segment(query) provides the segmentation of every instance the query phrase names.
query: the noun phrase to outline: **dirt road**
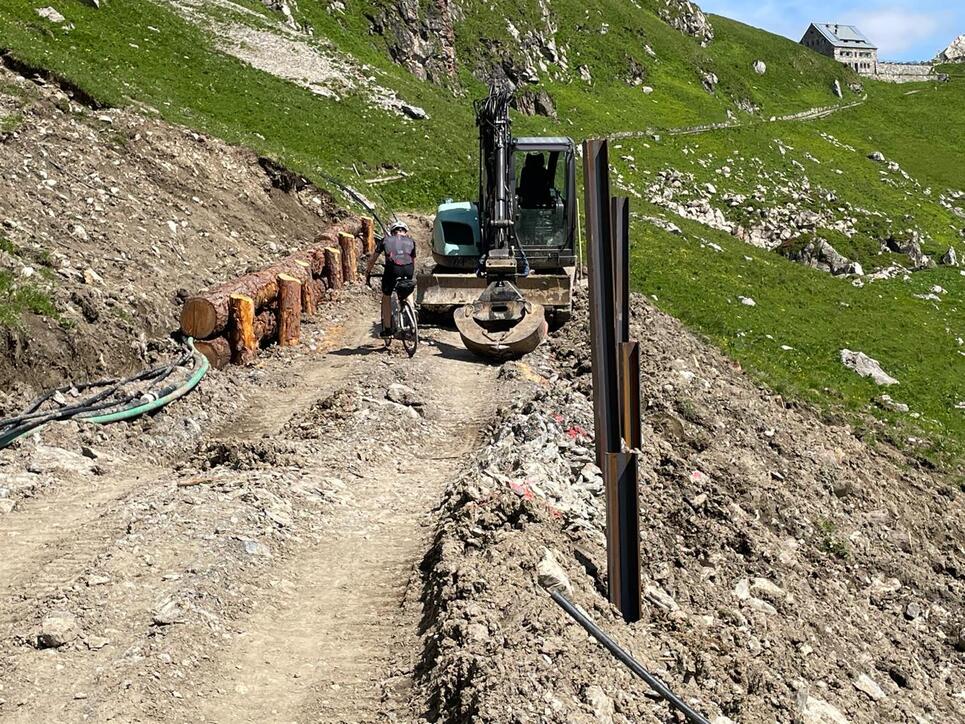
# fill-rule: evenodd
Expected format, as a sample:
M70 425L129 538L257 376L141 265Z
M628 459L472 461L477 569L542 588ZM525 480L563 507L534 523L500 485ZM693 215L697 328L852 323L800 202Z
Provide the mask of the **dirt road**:
M386 352L370 332L371 299L350 299L325 323L309 328L305 346L296 352L276 351L256 370L235 369L211 377L200 392L137 431L113 429L100 439L87 430L61 429L44 434L63 460L60 464L30 465L39 455L57 458L32 442L2 459L4 473L32 483L14 492L15 510L0 517L0 537L5 553L0 561L0 721L147 719L225 721L376 721L391 717L410 722L422 712L411 699L411 675L419 656L419 560L428 546L429 515L495 409L496 368L478 362L461 349L455 332L433 328L413 360L397 349ZM66 628L64 646L39 649L35 636L53 620ZM84 444L95 461L78 453Z

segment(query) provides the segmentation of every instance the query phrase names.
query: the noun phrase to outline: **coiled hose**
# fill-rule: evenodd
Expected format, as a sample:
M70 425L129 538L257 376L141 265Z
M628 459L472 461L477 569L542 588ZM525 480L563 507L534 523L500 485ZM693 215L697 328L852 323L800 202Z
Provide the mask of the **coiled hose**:
M711 724L707 719L681 699L655 676L646 671L631 655L614 641L559 591L552 589L547 589L550 595L557 604L619 660L642 679L656 692L674 708L681 712L692 724Z
M126 378L110 378L84 383L74 386L69 385L51 390L35 399L24 412L16 416L0 420L0 450L28 433L52 421L71 419L94 424L102 424L129 419L161 408L194 389L209 369L209 361L194 348L193 339L186 339L184 354L173 362L146 370ZM65 406L55 410L40 410L42 406L58 393L63 393L73 390L86 390L101 387L107 388L73 405ZM177 369L187 364L194 358L195 370L184 383L155 389ZM150 380L147 390L116 396L124 385Z

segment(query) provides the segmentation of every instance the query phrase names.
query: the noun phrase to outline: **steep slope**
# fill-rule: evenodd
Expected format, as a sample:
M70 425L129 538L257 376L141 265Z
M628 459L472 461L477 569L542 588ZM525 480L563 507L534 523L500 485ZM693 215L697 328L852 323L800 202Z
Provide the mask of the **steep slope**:
M357 188L382 210L394 207L430 208L442 198L471 196L475 177L475 149L470 102L494 75L519 86L518 132L624 136L617 159L620 181L642 215L661 218L734 253L697 261L687 244L648 223L635 228L641 282L661 277L660 303L720 342L769 382L834 407L866 411L892 421L896 413L882 408L881 392L834 361L841 349L859 345L906 385L894 397L911 410L897 415L910 431L895 438L929 438L929 444L915 452L932 461L955 460L963 446L961 316L962 280L952 267L916 273L962 242L963 119L944 110L962 104L962 81L897 87L860 79L849 70L784 38L702 12L689 2L602 2L591 7L568 0L324 3L241 0L139 0L95 9L77 0L59 2L60 23L40 17L30 2L15 0L0 9L0 43L16 61L51 70L96 103L129 105L271 155L324 186L332 176ZM821 268L872 275L884 269L916 275L901 293L883 294L884 286L866 287L865 303L839 300L855 322L839 326L826 315L829 300L858 276L832 281L773 256L751 282L742 277L740 246L720 238L720 230ZM727 325L736 294L768 297L774 308L801 310L800 317L774 312L773 321L788 338L814 336L813 317L827 319L815 345L805 345L791 366L766 338ZM698 270L729 280L726 295L708 294ZM940 329L919 343L920 329Z

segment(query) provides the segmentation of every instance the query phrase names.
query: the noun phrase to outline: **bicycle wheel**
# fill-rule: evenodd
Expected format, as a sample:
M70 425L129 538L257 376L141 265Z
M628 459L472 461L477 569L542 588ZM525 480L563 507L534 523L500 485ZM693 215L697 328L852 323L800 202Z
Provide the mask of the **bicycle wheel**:
M401 337L404 348L410 358L414 355L417 349L419 341L418 328L415 311L411 302L407 300L402 304L400 317L401 319Z
M397 294L393 291L390 297L391 319L394 326L396 327L395 331L398 335L399 311L399 304ZM394 337L388 336L383 338L384 344L386 349L389 348Z

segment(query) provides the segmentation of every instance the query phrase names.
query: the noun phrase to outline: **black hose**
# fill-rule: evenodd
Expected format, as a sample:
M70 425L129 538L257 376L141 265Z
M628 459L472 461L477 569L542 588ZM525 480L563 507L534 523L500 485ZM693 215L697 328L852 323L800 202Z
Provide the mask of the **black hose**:
M673 707L682 713L691 722L695 724L710 724L709 720L693 709L677 696L656 677L648 672L626 651L622 648L604 632L587 616L566 598L561 592L547 589L553 600L618 659L642 679L665 700Z

